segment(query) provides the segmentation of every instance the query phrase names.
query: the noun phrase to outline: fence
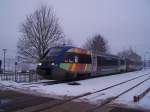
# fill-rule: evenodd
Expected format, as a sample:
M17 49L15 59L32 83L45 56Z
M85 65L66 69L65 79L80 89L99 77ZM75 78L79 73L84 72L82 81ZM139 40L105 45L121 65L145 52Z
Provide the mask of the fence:
M0 74L0 79L2 80L6 80L9 81L7 80L18 82L34 82L42 79L41 75L40 77L36 72L31 72L27 73L10 73Z

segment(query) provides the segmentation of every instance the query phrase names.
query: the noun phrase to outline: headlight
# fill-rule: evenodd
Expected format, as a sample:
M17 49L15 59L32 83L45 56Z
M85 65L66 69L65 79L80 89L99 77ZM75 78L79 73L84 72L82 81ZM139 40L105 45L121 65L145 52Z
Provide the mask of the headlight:
M43 63L38 63L39 66L43 65L41 64Z
M56 65L53 63L51 63L51 65Z

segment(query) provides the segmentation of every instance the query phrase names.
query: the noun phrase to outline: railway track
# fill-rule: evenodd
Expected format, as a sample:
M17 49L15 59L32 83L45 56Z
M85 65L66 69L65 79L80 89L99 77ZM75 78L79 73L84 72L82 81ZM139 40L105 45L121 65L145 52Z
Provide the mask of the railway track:
M149 80L150 80L150 77L146 79L133 86L130 88L128 88L128 89L113 97L108 98L101 104L85 112L92 112L97 109L102 107L110 103L119 97L132 90L145 82Z
M45 86L47 85L51 85L65 83L69 83L67 84L74 82L84 80L96 78L105 76L106 75L101 75L99 76L94 76L86 77L82 77L74 79L66 80L53 80L41 82L32 82L24 84L22 85L28 85L37 84L41 84ZM113 74L108 74L111 75L115 75Z
M150 74L150 73L148 73L146 74L132 78L128 80L118 83L102 89L92 92L88 92L78 96L76 96L67 100L55 103L52 105L48 105L49 102L44 104L42 104L35 106L27 108L17 111L18 112L27 112L25 111L32 112L38 112L36 111L43 112L51 112L49 111L53 109L57 109L57 108L66 104L74 100L87 96L95 94L106 90L110 89L114 87L116 87L129 82L142 77L147 76ZM99 105L96 107L92 108L92 110L88 110L87 112L89 112L106 105L107 104L116 99L120 96L124 94L133 89L139 85L140 85L150 79L149 76L148 78L134 86L125 91L121 93L115 97L111 97L104 101L104 103ZM46 105L48 106L45 106Z

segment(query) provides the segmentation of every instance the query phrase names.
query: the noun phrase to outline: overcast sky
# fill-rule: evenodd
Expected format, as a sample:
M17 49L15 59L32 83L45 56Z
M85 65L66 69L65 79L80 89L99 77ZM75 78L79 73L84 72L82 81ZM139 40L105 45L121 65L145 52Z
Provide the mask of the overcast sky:
M99 33L108 40L109 45L112 53L116 53L124 49L131 47L142 55L144 55L144 52L149 51L150 53L150 0L1 0L0 3L0 49L7 48L7 57L16 57L16 46L19 35L20 37L19 30L20 24L25 20L26 16L31 13L37 8L44 4L51 6L54 8L56 15L59 19L60 24L67 38L71 38L74 41L75 45L79 47L83 45L87 38L91 37L95 34ZM0 58L2 58L2 50L0 50Z

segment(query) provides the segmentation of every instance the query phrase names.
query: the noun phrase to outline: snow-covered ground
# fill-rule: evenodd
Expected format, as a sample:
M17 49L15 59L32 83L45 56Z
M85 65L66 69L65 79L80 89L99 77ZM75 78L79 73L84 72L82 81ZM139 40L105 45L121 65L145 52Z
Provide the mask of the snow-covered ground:
M26 83L18 83L10 81L0 81L0 85L6 86L10 89L13 89L18 91L22 91L28 93L32 93L38 95L46 96L51 97L61 98L72 97L76 96L89 92L94 92L119 83L145 74L150 73L150 70L141 70L143 71L139 71L121 74L109 76L101 77L90 79L80 81L76 81L81 84L79 85L69 85L66 83L57 84L51 85L45 85L45 83L35 83L30 84ZM114 87L110 89L91 95L80 98L78 101L87 101L91 103L95 103L97 104L106 99L107 98L115 96L126 90L148 78L150 75L150 74L145 76L144 76L134 80L127 83L125 83L119 86ZM150 94L147 94L140 102L136 103L133 102L133 96L138 95L143 92L148 88L150 87L150 80L149 80L144 83L125 94L121 96L114 101L112 102L115 104L122 104L134 107L139 107L143 108L150 109Z

